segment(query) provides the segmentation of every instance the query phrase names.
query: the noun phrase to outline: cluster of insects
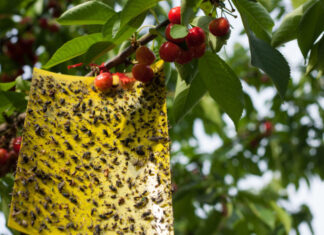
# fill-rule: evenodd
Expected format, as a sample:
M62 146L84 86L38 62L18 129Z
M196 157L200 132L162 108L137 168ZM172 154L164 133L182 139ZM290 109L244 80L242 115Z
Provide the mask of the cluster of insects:
M170 179L168 126L166 113L164 79L161 74L157 74L153 82L146 84L136 82L134 88L129 90L117 89L109 93L100 92L93 85L93 78L62 77L36 70L33 77L23 136L23 143L17 167L9 225L25 233L34 234L173 234L172 222L171 185Z

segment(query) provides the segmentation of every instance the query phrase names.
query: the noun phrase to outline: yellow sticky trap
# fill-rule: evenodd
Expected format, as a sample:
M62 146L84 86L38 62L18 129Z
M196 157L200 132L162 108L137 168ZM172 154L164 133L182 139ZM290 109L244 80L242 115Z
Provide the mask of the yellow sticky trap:
M154 68L156 75L153 81L148 84L136 82L133 88L128 90L113 89L107 94L97 91L93 86L94 77L78 77L52 73L35 68L32 81L24 129L23 142L18 161L9 222L10 227L27 234L173 234L173 223L170 174L168 126L166 112L164 77L160 71L160 61Z

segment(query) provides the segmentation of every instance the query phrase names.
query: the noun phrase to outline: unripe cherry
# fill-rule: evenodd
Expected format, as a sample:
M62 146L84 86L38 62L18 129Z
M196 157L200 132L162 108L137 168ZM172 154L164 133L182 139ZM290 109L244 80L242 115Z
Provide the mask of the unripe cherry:
M149 65L141 64L136 64L132 69L132 73L134 78L139 81L146 83L150 81L154 78L154 73L152 69Z
M167 42L163 43L159 50L160 58L167 62L173 62L179 57L181 52L181 48L177 45L171 42Z
M180 24L181 22L181 7L179 6L173 8L169 11L168 16L170 22L176 24Z
M214 35L218 37L220 37L224 36L228 33L230 29L230 25L227 19L223 17L222 17L215 19L210 22L209 25L209 31Z
M205 33L202 28L198 27L194 27L190 29L188 35L186 37L186 42L188 46L189 47L193 47L198 46L204 43L205 43Z
M176 24L171 23L169 24L168 24L167 28L166 26L165 35L167 40L175 43L181 43L185 41L185 38L178 38L176 39L172 38L171 33L170 35L171 28Z
M104 72L102 73L101 73L95 78L94 83L95 87L96 87L101 91L105 91L109 90L112 86L113 81L112 76L109 72Z
M136 51L135 55L136 59L140 64L144 64L149 65L153 64L155 60L156 59L154 54L148 47L144 46L140 46Z

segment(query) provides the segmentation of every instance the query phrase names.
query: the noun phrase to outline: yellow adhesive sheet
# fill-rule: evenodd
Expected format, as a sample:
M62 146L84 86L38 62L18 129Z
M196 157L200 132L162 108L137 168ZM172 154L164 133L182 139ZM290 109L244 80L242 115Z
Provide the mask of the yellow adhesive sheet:
M94 78L63 75L49 72L35 68L29 98L23 136L23 142L19 157L8 226L27 234L173 234L173 223L170 174L168 126L166 111L164 78L159 69L160 64L155 70L156 74L154 80L148 84L136 82L133 88L126 90L118 88L106 93L98 92L93 85Z

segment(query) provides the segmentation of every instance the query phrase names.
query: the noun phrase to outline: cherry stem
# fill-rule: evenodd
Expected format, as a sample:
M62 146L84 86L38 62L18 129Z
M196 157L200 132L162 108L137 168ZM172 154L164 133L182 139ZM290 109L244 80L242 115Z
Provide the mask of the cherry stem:
M231 12L235 12L235 9L232 4L230 0L228 0L229 3L231 7Z
M155 26L153 25L145 25L141 27L137 30L138 33L145 28L150 27L150 28L154 28L155 30Z
M119 54L104 63L104 65L108 70L116 66L125 62L129 56L133 54L135 52L139 45L144 45L156 38L157 36L156 34L148 33L147 33L139 39L137 45L132 45L128 47ZM158 29L166 26L170 23L169 22L167 19L156 26L155 29ZM85 76L92 76L95 74L93 73L95 72L91 71Z
M225 7L223 7L222 10L223 11L228 14L235 18L237 18L237 15L234 15L230 10Z

